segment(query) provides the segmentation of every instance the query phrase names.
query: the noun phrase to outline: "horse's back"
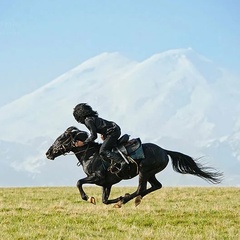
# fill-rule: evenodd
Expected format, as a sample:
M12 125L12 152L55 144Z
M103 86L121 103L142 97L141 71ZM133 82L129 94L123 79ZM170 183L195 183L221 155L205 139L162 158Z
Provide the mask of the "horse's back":
M144 165L147 164L152 164L157 166L155 167L159 166L163 169L166 167L169 161L169 159L167 153L164 149L157 145L153 143L143 143L142 145L145 157L143 161Z
M146 153L155 155L158 154L163 155L161 156L167 155L166 151L162 148L156 144L152 143L143 143L142 145L144 152L148 152Z

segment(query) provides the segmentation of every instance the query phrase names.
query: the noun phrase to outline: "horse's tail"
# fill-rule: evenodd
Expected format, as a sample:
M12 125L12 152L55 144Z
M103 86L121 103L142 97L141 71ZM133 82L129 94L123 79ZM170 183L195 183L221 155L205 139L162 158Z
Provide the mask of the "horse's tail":
M182 174L191 174L199 177L207 181L216 184L221 183L223 174L210 167L205 167L189 156L179 152L177 152L166 150L167 154L171 156L172 161L172 165L174 170Z

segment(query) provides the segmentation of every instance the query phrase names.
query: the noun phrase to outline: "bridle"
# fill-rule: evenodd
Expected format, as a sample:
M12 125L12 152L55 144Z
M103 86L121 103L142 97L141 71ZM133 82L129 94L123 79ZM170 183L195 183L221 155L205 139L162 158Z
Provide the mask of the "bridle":
M62 143L57 146L56 145L56 150L62 154L63 155L65 155L71 151L72 150L66 150L68 149L64 146L69 142L70 143L71 145L70 144L71 149L75 147L74 141L72 140L74 140L71 134L67 134L70 136L62 142ZM69 141L70 139L70 142Z
M94 148L94 146L90 147L89 148L89 144L85 149L82 149L76 152L70 153L70 151L74 148L78 148L75 145L74 137L70 133L66 131L65 134L69 135L70 136L61 143L61 144L56 147L56 150L60 152L62 156L63 154L64 156L69 155L75 155L80 153L84 153L81 159L84 159L86 156L88 150ZM65 145L67 144L70 144L70 149L68 150ZM79 166L81 165L81 161L79 161L77 165Z

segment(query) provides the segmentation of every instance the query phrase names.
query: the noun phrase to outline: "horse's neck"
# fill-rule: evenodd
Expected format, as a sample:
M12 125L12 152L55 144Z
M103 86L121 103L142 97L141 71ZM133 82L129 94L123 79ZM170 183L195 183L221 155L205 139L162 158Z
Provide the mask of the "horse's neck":
M96 143L94 144L90 144L81 155L76 155L79 161L82 166L84 172L88 175L90 175L94 173L98 168L98 171L101 165L101 161L98 161L101 159L99 155L99 151L100 145Z
M92 156L96 153L98 154L100 146L98 145L100 144L94 143L89 143L88 145L84 146L84 148L78 153L77 151L75 154L78 159L79 160L81 164L83 164L89 160L91 156Z

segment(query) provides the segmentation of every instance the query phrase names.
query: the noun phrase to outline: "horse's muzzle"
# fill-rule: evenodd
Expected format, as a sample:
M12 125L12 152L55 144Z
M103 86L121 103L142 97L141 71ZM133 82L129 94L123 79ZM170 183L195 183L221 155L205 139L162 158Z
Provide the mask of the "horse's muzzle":
M54 157L47 152L46 155L46 157L50 160L54 160Z

